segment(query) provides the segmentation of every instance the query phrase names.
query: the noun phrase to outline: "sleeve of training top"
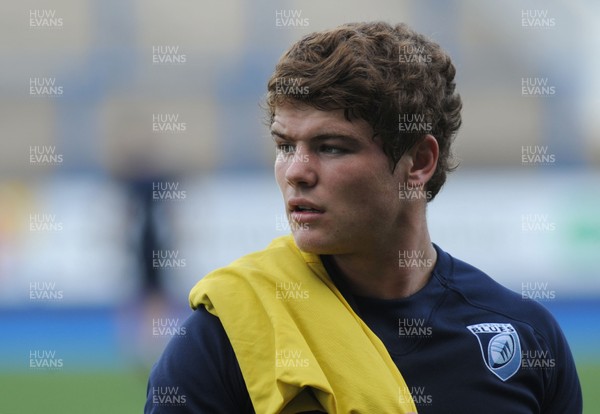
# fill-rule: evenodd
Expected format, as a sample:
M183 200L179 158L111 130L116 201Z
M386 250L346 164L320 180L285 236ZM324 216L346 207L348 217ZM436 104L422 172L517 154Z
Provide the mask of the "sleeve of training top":
M583 411L582 392L574 360L565 337L557 322L554 322L554 330L552 337L553 342L551 345L554 350L554 368L550 380L547 397L544 401L542 408L542 414L559 414L564 413L581 414Z
M240 368L229 340L218 318L206 311L204 307L200 307L190 316L182 326L186 328L184 335L178 335L173 337L152 370L148 382L145 414L204 414L229 414L233 413L254 414L251 402Z

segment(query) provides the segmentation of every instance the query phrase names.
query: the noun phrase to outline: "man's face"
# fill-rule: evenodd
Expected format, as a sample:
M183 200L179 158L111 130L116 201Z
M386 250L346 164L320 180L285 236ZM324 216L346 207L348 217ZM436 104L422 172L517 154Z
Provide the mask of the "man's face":
M346 121L342 110L322 111L309 106L285 104L277 107L271 129L277 148L277 158L275 164L275 175L283 196L293 235L298 246L304 251L319 254L350 254L377 248L398 237L398 232L402 231L402 207L398 195L399 182L405 182L407 169L402 159L393 173L378 139L373 139L373 130L365 120Z

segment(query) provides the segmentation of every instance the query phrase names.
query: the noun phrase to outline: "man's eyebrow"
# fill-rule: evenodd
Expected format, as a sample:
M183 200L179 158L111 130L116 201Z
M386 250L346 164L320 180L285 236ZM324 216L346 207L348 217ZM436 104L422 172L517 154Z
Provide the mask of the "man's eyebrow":
M310 140L322 141L332 139L341 139L355 141L361 141L360 137L340 132L330 131L332 132L323 132L311 137ZM272 129L270 132L272 136L280 138L287 141L295 141L295 139L285 134L278 131Z

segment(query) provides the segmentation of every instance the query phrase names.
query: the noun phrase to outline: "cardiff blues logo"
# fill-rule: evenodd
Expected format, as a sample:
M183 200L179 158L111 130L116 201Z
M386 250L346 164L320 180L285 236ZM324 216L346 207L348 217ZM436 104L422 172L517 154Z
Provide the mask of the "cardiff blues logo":
M503 323L481 323L479 324L467 326L470 332L474 334L478 340L484 361L488 369L503 381L507 380L515 374L519 369L521 365L521 347L518 334L511 324Z

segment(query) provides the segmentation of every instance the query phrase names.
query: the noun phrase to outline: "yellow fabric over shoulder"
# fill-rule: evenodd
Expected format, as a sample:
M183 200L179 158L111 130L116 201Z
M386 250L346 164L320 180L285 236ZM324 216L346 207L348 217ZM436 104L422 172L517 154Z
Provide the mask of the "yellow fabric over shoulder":
M253 404L257 414L290 413L317 410L338 414L400 414L417 413L405 382L382 342L355 313L329 278L318 256L301 252L290 235L275 239L265 250L242 257L228 266L208 274L190 291L190 304L194 309L202 305L211 313L219 317L230 340L237 358Z

